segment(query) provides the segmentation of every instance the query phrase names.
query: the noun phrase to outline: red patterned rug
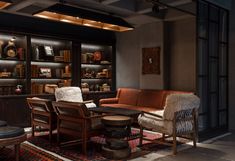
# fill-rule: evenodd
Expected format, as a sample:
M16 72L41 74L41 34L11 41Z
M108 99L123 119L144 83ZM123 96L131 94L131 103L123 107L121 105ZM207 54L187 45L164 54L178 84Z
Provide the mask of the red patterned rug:
M28 142L30 143L22 143L20 153L21 161L62 161L61 157L56 157L58 155L71 160L76 161L109 161L101 155L101 150L102 146L105 142L105 139L101 137L93 137L88 145L88 152L86 156L81 153L81 146L77 145L66 147L59 148L56 144L55 139L51 145L48 140L48 132L40 132L34 138L29 135ZM128 141L132 151L131 155L129 159L135 158L149 153L151 152L155 152L164 148L166 148L166 146L156 144L152 144L148 142L142 142L144 143L143 147L139 148L138 149L139 139L134 140ZM0 161L14 161L14 152L13 147L5 147L0 152ZM151 139L159 138L162 135L158 134L149 132L144 132L144 135ZM56 154L55 156L47 152L48 151ZM137 133L137 130L132 130L133 133ZM52 138L56 139L56 135Z
M24 143L21 144L20 153L20 161L63 161L63 160L56 157L48 153L38 149L34 147ZM14 148L13 146L9 146L7 147L0 147L0 161L15 161L15 157Z
M34 137L30 137L28 138L28 142L41 148L54 153L65 158L67 158L74 161L106 161L108 160L101 155L102 146L105 142L105 139L102 137L95 137L91 138L91 142L88 143L88 151L87 156L83 155L81 152L81 145L77 145L65 147L58 147L55 142L55 141L51 144L48 142L48 138L47 133L42 133L42 132L38 134L39 136ZM156 151L166 147L167 146L158 145L154 145L145 141L143 142L144 144L141 150L138 146L139 142L139 139L135 139L135 140L128 141L131 148L132 153L129 159L138 157L154 151ZM156 133L146 132L144 132L144 135L151 139L155 139L161 137L161 135ZM135 130L132 130L132 133L138 133L138 130L133 129ZM56 137L55 135L54 140Z

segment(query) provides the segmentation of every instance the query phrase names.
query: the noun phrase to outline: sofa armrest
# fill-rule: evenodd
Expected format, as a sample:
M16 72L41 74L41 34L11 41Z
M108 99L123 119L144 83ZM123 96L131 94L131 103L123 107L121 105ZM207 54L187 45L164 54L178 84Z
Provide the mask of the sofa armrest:
M118 103L119 98L108 98L104 99L100 99L99 101L99 105L106 104L113 104Z

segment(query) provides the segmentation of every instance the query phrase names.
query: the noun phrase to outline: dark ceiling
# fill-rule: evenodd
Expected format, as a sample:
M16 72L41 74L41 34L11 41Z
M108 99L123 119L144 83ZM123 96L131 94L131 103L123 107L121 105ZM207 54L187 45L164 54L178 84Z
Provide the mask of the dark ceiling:
M191 16L195 13L196 9L195 0L39 0L12 0L13 4L4 9L7 12L22 14L25 14L30 16L34 13L40 11L53 5L57 3L61 3L90 10L120 17L124 19L132 25L136 26L157 21L170 21L185 18ZM179 10L183 10L187 12L182 12ZM181 9L176 11L176 8Z

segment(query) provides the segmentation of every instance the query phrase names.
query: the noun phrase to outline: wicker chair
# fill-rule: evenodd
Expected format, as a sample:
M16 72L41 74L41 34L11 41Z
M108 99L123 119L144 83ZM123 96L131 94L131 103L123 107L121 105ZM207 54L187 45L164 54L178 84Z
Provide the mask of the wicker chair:
M177 154L177 137L182 137L188 139L193 140L194 147L196 147L197 129L197 111L199 107L200 103L200 99L196 95L190 94L172 94L167 97L166 104L163 111L157 111L149 113L148 112L144 112L139 116L138 121L140 125L140 131L141 135L140 140L140 145L142 145L142 139L151 141L146 138L144 138L143 133L143 129L146 129L161 133L162 133L162 139L150 140L157 143L173 146L173 154ZM169 137L173 137L173 143L169 143L165 141L166 136Z
M56 130L56 123L57 119L56 118L56 114L52 106L51 101L52 100L38 98L34 97L35 98L27 98L27 102L29 107L31 110L31 120L32 132L32 136L34 136L35 128L36 126L43 127L49 129L49 140L51 143L52 137L52 132L55 128Z
M82 143L82 149L84 154L88 153L87 152L87 143L90 137L97 136L103 134L103 127L101 123L100 118L104 115L100 115L92 116L87 108L84 103L75 103L59 101L60 102L52 102L52 103L57 115L57 142L59 146L69 145L73 144ZM61 142L61 134L65 134L67 135L74 136L75 140L65 142Z

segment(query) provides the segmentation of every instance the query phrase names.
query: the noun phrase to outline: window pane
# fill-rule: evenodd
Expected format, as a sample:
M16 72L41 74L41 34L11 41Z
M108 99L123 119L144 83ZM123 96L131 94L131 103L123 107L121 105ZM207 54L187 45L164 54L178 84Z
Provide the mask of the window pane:
M210 127L217 127L218 116L217 115L218 110L217 110L218 108L217 107L218 103L217 94L211 94L210 97L210 125L211 123Z
M199 71L199 75L207 75L208 73L208 50L207 41L205 40L199 39L198 48L199 63L198 67L199 69L198 73Z
M219 118L219 126L226 126L227 124L227 112L225 111L221 112L220 111Z
M225 44L220 44L219 63L219 72L220 76L227 76L227 64L228 66L227 62L228 64L227 59L227 45Z
M201 103L200 105L199 112L199 113L203 113L208 111L207 107L208 109L208 83L207 78L199 78L199 95Z
M225 109L229 108L227 106L227 96L228 98L227 93L227 78L220 78L219 83L219 109Z
M200 117L199 115L198 122L198 130L201 131L206 130L208 127L208 122L207 115L201 115Z
M218 24L214 23L209 23L209 55L212 56L217 57L218 55Z
M219 13L219 9L216 7L211 5L209 10L210 14L209 15L209 19L212 21L218 22Z
M220 41L225 42L227 42L227 30L228 28L227 29L228 25L227 27L228 19L227 21L228 15L228 13L226 11L221 9L220 12Z
M210 61L209 76L210 92L217 92L218 90L218 71L217 73L218 69L218 61L216 60L212 60Z

